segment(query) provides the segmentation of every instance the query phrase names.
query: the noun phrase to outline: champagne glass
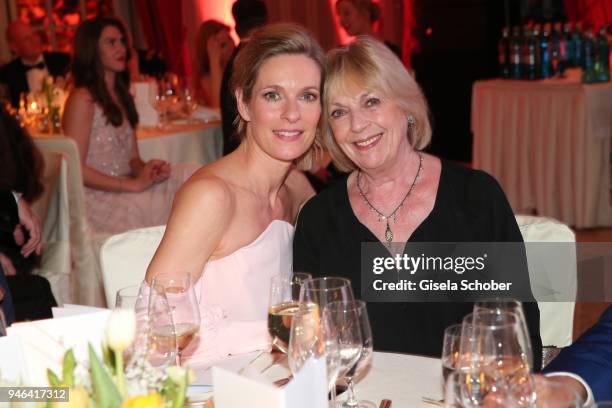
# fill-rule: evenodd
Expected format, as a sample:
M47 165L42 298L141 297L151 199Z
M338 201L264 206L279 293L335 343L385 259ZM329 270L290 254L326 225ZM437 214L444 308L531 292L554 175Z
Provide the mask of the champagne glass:
M190 273L169 275L165 274L159 274L154 277L152 285L156 291L164 293L168 301L175 326L168 326L160 329L154 334L160 338L164 338L176 336L178 352L177 364L180 364L180 357L181 353L193 340L197 336L200 326L200 313L199 306L191 280Z
M477 312L480 310L490 310L497 313L506 312L510 312L515 313L526 334L529 339L529 333L522 303L517 300L511 299L496 299L494 300L479 301L474 304L473 312ZM530 341L528 341L526 345L527 346L525 351L527 360L530 367L533 367L533 354Z
M449 375L457 369L459 358L461 336L462 334L462 324L456 324L447 327L444 332L443 342L442 357L443 387L446 383Z
M509 312L496 312L489 310L480 310L465 317L463 322L458 371L461 375L461 396L462 404L467 407L482 406L488 394L494 395L506 393L510 388L521 391L513 394L518 406L530 406L534 400L533 383L525 351L529 340L516 314Z
M0 307L0 337L6 336L7 334L7 325L3 310Z
M284 275L280 275L274 276L271 280L268 316L268 330L272 339L272 344L281 352L287 354L290 334L291 322L299 307L299 292L303 281L312 277L311 275L303 273L294 273L291 277Z
M164 294L152 290L144 281L141 285L129 286L117 291L115 307L133 309L136 317L136 335L133 345L126 352L126 360L130 366L138 363L140 359L144 359L154 367L166 367L176 362L178 352L175 338L161 339L153 334L165 327L174 325L169 305Z
M359 369L364 369L369 364L373 350L373 339L365 302L361 301L336 302L328 303L324 311L324 317L335 327L338 334L338 339L341 369L340 376L346 377L348 388L348 398L341 406L345 408L355 407L360 408L377 408L372 401L357 401L355 397L353 378Z

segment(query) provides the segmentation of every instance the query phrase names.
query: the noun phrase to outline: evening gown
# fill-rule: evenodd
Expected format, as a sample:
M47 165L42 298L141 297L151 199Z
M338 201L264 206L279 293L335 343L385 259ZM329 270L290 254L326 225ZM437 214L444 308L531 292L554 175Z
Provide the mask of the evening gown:
M200 305L201 323L199 337L183 351L183 358L192 366L208 365L229 355L240 354L269 348L270 340L267 329L267 318L270 284L272 276L291 274L292 268L292 244L294 228L289 222L274 219L268 226L254 241L219 259L208 261L199 280L194 285L195 293Z
M146 190L138 193L124 192L111 192L85 187L85 198L87 218L88 223L95 233L117 234L132 229L166 224L169 217L174 196L184 181L197 169L196 165L186 164L172 165L171 175L166 181L153 185ZM133 129L125 119L120 127L114 127L106 118L101 107L95 103L94 113L86 161L87 165L107 175L118 177L127 177L132 173L129 164L133 145L136 141Z

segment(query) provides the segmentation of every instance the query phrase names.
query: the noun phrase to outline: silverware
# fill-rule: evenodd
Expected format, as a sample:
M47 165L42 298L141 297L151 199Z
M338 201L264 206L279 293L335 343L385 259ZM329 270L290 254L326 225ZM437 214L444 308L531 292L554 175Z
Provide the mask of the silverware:
M392 402L391 400L387 399L383 399L380 404L379 407L380 408L391 408Z
M437 406L444 407L445 405L443 400L439 400L432 398L422 396L422 401L428 404L434 405Z

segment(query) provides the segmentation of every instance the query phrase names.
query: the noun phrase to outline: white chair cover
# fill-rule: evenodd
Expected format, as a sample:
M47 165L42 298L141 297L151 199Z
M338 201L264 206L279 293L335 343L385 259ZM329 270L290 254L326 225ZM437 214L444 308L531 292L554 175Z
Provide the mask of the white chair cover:
M527 246L527 257L532 288L545 286L551 289L553 293L549 299L554 300L554 293L561 293L561 300L567 300L570 293L575 300L577 284L577 270L576 251L574 247L566 251L555 251L554 257L547 256L542 260L542 248ZM572 343L575 301L538 301L540 312L540 332L543 346L565 347ZM525 242L553 242L557 243L566 242L575 242L575 234L569 227L551 218L517 215L516 219Z
M112 236L105 241L101 248L100 253L105 296L108 307L112 308L115 304L115 299L117 291L127 286L140 284L143 280L148 266L164 234L165 226L158 226L133 230Z

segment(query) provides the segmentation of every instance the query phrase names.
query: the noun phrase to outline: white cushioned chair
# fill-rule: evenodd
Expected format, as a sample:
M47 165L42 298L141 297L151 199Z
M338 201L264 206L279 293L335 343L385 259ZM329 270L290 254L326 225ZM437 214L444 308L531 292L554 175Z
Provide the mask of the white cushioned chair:
M575 246L547 246L527 245L526 250L532 288L537 295L540 312L540 331L543 347L565 347L572 343L574 313L575 302L566 300L575 298L577 287L577 266ZM523 238L526 243L534 242L575 243L575 234L569 227L551 218L517 215L516 219L522 234ZM546 295L547 290L550 294Z
M165 226L158 226L133 230L109 237L102 246L100 252L104 289L107 305L112 308L115 304L115 299L117 291L127 286L140 284L143 280L148 266L164 234Z

